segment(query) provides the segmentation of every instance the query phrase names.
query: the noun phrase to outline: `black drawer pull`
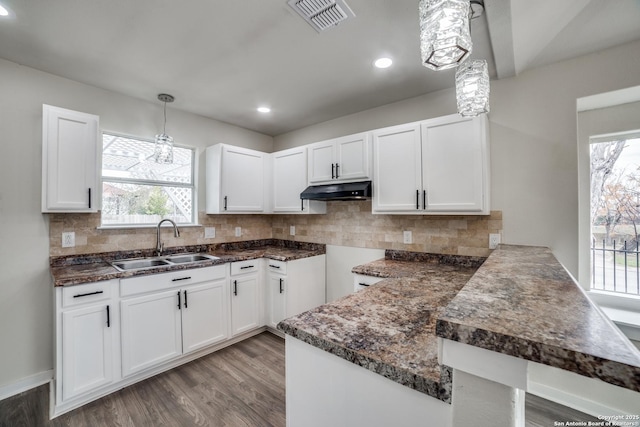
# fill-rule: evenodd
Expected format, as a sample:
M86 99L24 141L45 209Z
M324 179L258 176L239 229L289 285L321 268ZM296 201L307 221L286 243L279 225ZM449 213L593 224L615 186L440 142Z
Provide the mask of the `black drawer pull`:
M270 269L271 268L275 268L280 269L281 267L277 265L275 265L269 264Z
M106 306L107 320L107 327L110 327L110 306L108 305Z
M369 287L371 285L363 283L359 283L360 287L361 286Z
M250 265L248 266L244 266L240 267L241 271L243 269L247 269L254 268L254 265Z
M94 292L81 294L77 294L73 296L73 298L77 298L94 295L101 294L104 292L102 291L96 291Z
M191 276L185 276L187 277L176 278L172 279L172 282L175 282L180 281L187 280L191 279Z

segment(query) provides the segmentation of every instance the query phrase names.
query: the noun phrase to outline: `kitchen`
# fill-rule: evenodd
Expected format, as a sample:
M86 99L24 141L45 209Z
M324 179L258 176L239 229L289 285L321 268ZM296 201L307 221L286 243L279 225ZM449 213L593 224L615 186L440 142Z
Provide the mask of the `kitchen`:
M124 248L120 245L133 243L128 230L110 230L107 234L96 230L100 216L81 214L42 215L40 207L41 183L42 103L99 115L101 129L132 135L151 137L162 127L162 107L155 98L157 93L171 88L155 87L145 96L133 96L126 90L108 90L82 80L60 77L58 71L41 72L35 59L56 56L58 46L50 46L44 51L32 51L14 44L13 48L28 55L12 60L11 46L3 49L1 66L3 155L1 169L5 177L0 192L2 226L1 291L3 350L0 354L0 384L8 393L47 382L52 376L54 339L52 331L53 306L48 257L71 253L61 247L60 233L74 230L78 254L120 249L154 248L155 229L136 232L136 246ZM578 276L578 162L576 154L576 99L640 85L637 71L640 46L637 35L614 46L603 46L599 51L551 63L491 82L491 208L494 218L476 217L466 221L491 222L486 229L501 230L504 243L547 246L573 275ZM385 236L374 240L375 233L369 225L374 216L366 202L331 202L326 216L262 215L227 216L199 214L200 224L217 228L214 240L203 240L202 229L182 228L183 240L178 242L165 231L166 246L260 239L289 239L327 244L327 263L341 263L348 248L359 248L349 268L379 258L385 248L423 252L438 251L418 235L421 230L432 229L435 235L450 236L450 221L432 217L402 216L392 218ZM252 117L254 125L234 126L232 117L217 120L180 110L177 105L167 111L167 130L176 140L201 150L220 141L268 153L364 131L452 114L456 111L454 90L449 87L430 93L416 93L358 110L344 110L337 116L322 116L286 130L253 131L262 121L278 123L278 118ZM202 155L197 162L198 206L205 211L205 160ZM314 40L319 36L296 20L296 34ZM287 21L295 18L281 2L272 3L272 8ZM450 246L464 247L462 255L484 255L470 250L464 241L452 240ZM414 226L414 244L403 244L403 231ZM350 1L351 8L365 16L366 4ZM346 23L321 36L335 37L346 27ZM3 26L2 44L14 37ZM405 5L418 20L415 1ZM243 228L242 239L235 238L235 227ZM327 284L337 281L329 277L334 270L327 270ZM328 289L334 299L342 291ZM416 40L410 54L418 56ZM290 236L290 226L295 226L295 236ZM489 252L484 240L480 249Z

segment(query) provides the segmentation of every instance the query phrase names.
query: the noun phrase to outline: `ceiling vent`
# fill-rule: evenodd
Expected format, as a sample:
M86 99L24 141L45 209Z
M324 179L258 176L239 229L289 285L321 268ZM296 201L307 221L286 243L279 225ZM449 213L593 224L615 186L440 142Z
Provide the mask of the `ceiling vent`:
M321 32L336 26L349 18L353 18L355 15L348 5L342 0L289 0L287 4L308 22L317 32Z

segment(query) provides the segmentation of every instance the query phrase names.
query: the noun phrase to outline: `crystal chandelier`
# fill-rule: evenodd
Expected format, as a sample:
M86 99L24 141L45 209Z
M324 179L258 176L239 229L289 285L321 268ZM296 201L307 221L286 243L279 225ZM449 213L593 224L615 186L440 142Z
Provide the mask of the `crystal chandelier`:
M159 94L158 99L164 103L164 117L163 132L160 134L155 136L155 143L154 158L157 163L173 164L173 138L166 134L166 104L174 101L174 96L167 94Z
M459 114L466 117L471 116L478 116L479 114L488 113L490 109L489 102L490 84L487 61L485 60L467 60L458 67L455 76L456 94L457 106Z
M469 0L420 0L419 6L420 28L420 40L423 65L434 70L442 70L455 67L470 55L472 48L472 42L470 32L470 20L472 11Z

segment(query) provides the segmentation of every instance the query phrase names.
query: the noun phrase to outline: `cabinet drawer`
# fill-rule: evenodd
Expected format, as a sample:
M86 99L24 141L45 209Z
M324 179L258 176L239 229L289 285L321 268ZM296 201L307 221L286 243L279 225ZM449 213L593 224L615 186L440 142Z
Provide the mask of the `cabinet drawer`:
M115 291L117 290L118 280L114 279L115 280L104 281L80 285L70 286L62 288L62 306L66 308L110 299Z
M120 285L121 297L163 290L222 278L226 277L226 265L219 265L211 267L181 270L164 273L121 279Z
M385 279L380 277L369 276L358 274L354 274L354 292L364 289L380 281Z
M260 259L253 259L255 260L240 261L231 263L231 274L232 276L241 274L245 274L259 271Z
M267 261L267 267L269 272L281 274L286 275L287 273L287 262L272 260L267 258L266 263Z

